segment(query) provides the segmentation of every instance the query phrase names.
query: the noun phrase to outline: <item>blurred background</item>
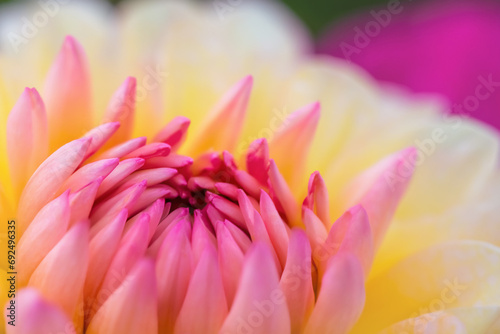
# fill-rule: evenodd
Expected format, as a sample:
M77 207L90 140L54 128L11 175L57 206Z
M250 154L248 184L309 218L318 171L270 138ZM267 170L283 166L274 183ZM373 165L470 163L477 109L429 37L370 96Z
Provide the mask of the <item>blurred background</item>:
M345 59L362 67L381 82L401 85L414 92L438 94L448 101L448 112L478 119L500 130L500 0L288 0L275 0L282 2L298 16L309 30L315 42L315 52ZM243 2L253 0L197 0L234 8ZM107 0L117 5L121 0ZM5 3L14 0L0 0Z
M316 36L331 22L343 16L360 9L375 5L382 4L387 1L377 0L315 0L311 1L303 0L282 0L288 7L294 11L309 28L312 33ZM0 3L23 1L24 0L0 0ZM122 0L107 0L115 5ZM212 2L214 0L199 0L197 1ZM248 0L240 0L244 2Z

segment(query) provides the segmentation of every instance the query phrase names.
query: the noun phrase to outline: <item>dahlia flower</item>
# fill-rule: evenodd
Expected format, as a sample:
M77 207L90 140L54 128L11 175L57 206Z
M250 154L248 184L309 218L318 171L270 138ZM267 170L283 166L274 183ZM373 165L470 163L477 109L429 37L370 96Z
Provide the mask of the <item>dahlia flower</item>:
M452 113L473 117L500 129L500 119L498 108L500 101L500 68L498 61L500 54L500 6L494 1L488 0L430 1L402 2L393 7L387 6L356 14L340 23L334 24L326 30L319 44L319 52L347 59L362 67L379 80L405 85L415 92L430 93L438 93L446 97L447 109Z
M8 333L373 333L494 333L500 329L500 266L498 134L471 120L443 115L440 103L412 96L401 90L383 90L359 69L339 60L308 56L307 34L290 14L276 4L264 2L230 2L232 11L191 2L150 1L125 3L116 13L101 2L53 2L20 6L3 12L0 81L2 129L0 159L2 250L16 246L15 256L1 258L2 292L0 299L5 308L2 328ZM38 28L34 37L26 37L27 22ZM43 11L49 23L37 27L38 19Z

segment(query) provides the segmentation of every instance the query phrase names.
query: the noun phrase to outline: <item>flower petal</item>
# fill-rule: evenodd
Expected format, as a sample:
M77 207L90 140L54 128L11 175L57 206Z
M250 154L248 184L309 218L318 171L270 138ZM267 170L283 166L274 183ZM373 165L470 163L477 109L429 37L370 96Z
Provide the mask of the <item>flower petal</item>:
M19 221L19 232L21 235L27 226L44 205L50 201L64 182L77 168L83 160L88 148L90 144L90 139L84 138L75 140L63 146L46 159L34 173L28 182L21 196L19 203L18 213Z
M238 290L235 297L232 307L220 331L221 334L236 333L240 331L245 331L255 333L290 333L290 317L284 296L279 286L279 278L268 244L256 242L251 247L246 256Z
M89 234L88 236L89 225L88 221L83 221L71 228L68 232L54 248L50 252L40 264L32 275L28 285L36 288L41 292L44 297L60 306L64 311L68 317L75 320L78 328L83 324L83 314L80 308L84 304L78 305L82 300L84 283L87 270L89 255Z
M91 315L96 313L97 309L89 310L92 305L97 305L98 309L104 302L97 294L99 288L103 280L117 250L119 245L124 227L128 214L127 210L123 209L113 220L94 236L91 239L89 247L89 266L84 288L85 308L86 322Z
M157 294L155 268L152 260L148 259L143 259L138 262L124 281L99 310L91 322L87 332L88 334L109 333L134 334L138 333L151 334L158 334Z
M192 271L193 261L193 256L188 237L180 224L178 227L173 229L164 241L158 253L156 264L156 273L158 280L158 304L159 326L159 332L171 332L174 328L176 319L180 311L187 292Z
M402 198L413 174L415 164L412 162L416 154L416 150L412 147L392 155L381 161L360 175L347 186L346 190L341 198L344 203L348 203L348 207L355 204L361 204L367 211L374 238L374 246L376 250L380 246L401 198Z
M62 310L55 305L45 300L36 289L30 288L26 288L19 291L16 297L16 305L23 305L18 308L18 318L15 326L6 326L7 334L20 334L43 333L71 333L76 332L70 319Z
M270 154L278 167L284 178L293 189L297 189L303 180L309 149L313 141L315 132L320 118L320 103L313 103L302 108L291 114L285 119L282 127L278 131L269 145ZM294 154L290 154L290 150L293 150Z
M208 244L203 252L197 265L193 273L181 310L177 319L174 333L196 333L217 334L228 312L228 308L224 292L221 274L217 258L217 253L214 245Z
M105 147L112 147L123 142L124 142L130 138L132 134L135 108L136 86L137 83L135 77L128 77L113 95L110 101L103 119L102 123L113 122L117 122L120 124L120 128L106 144Z
M363 309L365 298L364 278L362 268L358 260L355 256L348 253L340 253L330 260L326 271L322 281L322 285L313 311L307 324L305 334L317 334L315 333L334 334L347 333L357 321Z
M286 264L280 280L280 287L285 296L290 314L292 333L302 333L314 306L315 300L312 277L311 246L303 230L299 229L293 229L290 236L289 250Z
M249 76L240 81L228 91L210 113L202 125L202 128L197 131L197 136L195 140L188 144L190 155L195 157L204 152L211 150L219 151L224 150L232 151L236 145L242 129L246 111L253 83L253 78Z
M43 207L28 227L22 237L21 237L17 246L18 250L18 259L20 268L19 273L19 282L21 286L25 285L39 264L50 251L61 239L65 235L69 223L70 215L69 190Z
M53 151L58 147L65 143L78 138L83 133L91 128L92 122L91 97L90 81L86 61L86 57L82 47L73 37L67 36L60 52L47 75L43 96L47 107L50 149Z
M354 333L366 333L366 330L375 331L380 330L394 323L409 318L414 318L427 313L437 311L446 311L458 307L489 306L498 306L500 302L500 290L496 288L500 283L500 248L484 242L462 240L443 243L431 247L406 258L402 261L368 281L366 288L367 294L366 305L361 318L353 330ZM380 309L382 301L385 309Z
M218 259L223 281L226 298L228 306L232 305L237 289L244 261L244 254L243 252L224 223L220 222L216 227L218 250Z
M42 161L47 157L48 151L48 143L47 118L44 104L38 92L34 89L26 88L9 115L7 122L7 141L8 159L11 176L17 194L20 194L26 182Z

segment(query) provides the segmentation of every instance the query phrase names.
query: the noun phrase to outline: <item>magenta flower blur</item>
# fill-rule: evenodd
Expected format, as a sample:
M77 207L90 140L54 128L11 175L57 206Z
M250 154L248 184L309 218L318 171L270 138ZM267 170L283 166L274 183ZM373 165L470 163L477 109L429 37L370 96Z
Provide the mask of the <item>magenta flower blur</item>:
M500 96L498 92L500 85L500 6L492 2L484 1L430 1L413 4L391 1L388 5L354 17L331 27L322 38L319 48L320 52L347 59L363 67L379 80L400 83L417 92L428 93L440 93L447 98L451 112L473 117L500 129Z

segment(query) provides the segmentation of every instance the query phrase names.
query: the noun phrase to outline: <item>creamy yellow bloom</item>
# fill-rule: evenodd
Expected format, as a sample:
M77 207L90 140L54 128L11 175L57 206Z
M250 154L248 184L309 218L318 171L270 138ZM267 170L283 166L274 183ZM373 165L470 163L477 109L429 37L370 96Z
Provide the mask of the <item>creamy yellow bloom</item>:
M414 97L396 87L381 87L359 69L340 60L309 55L308 36L295 18L277 4L257 1L244 1L222 13L209 4L167 1L129 1L115 10L98 1L62 3L54 0L55 5L49 9L37 3L3 8L0 15L1 51L0 58L0 177L2 196L2 227L9 213L7 207L15 207L21 191L20 186L12 183L6 156L6 117L25 87L43 87L50 66L65 36L72 34L85 48L93 87L77 106L93 108L93 120L48 119L50 127L68 127L49 139L51 152L70 140L78 138L103 118L109 98L128 74L137 78L137 107L133 136L151 136L175 116L190 115L192 134L203 133L207 107L215 104L226 89L243 77L252 73L255 83L243 132L231 151L239 157L252 141L261 137L272 138L289 113L313 101L320 101L322 110L320 122L306 161L295 161L293 166L287 166L284 156L295 152L274 152L283 174L299 200L307 193L307 175L318 169L323 176L330 194L331 217L337 217L356 203L361 186L369 183L363 172L386 156L413 145L419 152L416 173L375 258L372 270L366 284L366 305L353 333L418 333L469 333L500 333L500 174L498 168L499 137L496 132L471 120L443 115L438 101L429 97ZM193 144L199 139L192 135L185 144L186 153L196 154L204 148ZM43 100L55 108L62 108L56 96L45 96L41 88ZM392 185L405 175L405 170L387 176L387 182ZM39 21L40 13L46 13L47 22ZM3 290L0 299L4 303L6 296ZM7 259L1 258L3 269Z

